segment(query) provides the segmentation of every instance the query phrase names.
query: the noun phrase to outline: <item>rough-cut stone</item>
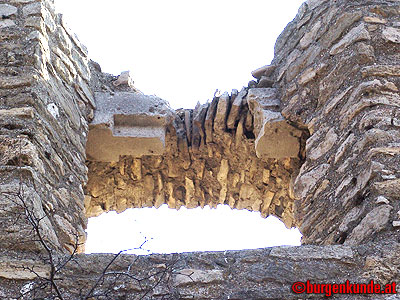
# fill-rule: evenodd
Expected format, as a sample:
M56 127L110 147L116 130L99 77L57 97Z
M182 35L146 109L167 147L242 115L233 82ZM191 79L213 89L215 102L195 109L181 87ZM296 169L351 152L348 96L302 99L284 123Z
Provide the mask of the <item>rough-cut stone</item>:
M5 20L0 20L0 29L3 28L9 27L16 26L16 23L12 20L7 19Z
M393 221L392 223L393 227L397 228L400 227L400 221Z
M207 270L207 271L192 269L185 269L181 270L177 270L177 274L174 280L174 284L177 286L183 286L191 284L203 284L218 283L224 280L223 273L221 270Z
M321 27L322 23L323 22L319 21L318 22L314 24L310 31L305 34L302 39L301 39L299 44L301 49L305 49L306 48L313 42L314 42L318 32Z
M400 43L400 29L392 27L386 27L382 32L383 38L387 40L388 41L395 43Z
M354 229L344 243L347 245L353 245L358 244L364 241L368 238L373 234L382 230L386 227L389 221L391 211L392 211L393 207L389 205L382 205L375 208L366 215L362 220L358 226L354 228Z
M324 177L329 168L329 164L322 164L320 165L314 169L304 174L300 171L300 173L296 180L295 185L295 194L297 199L301 199L305 197L310 190L311 188L315 188L317 181Z
M9 76L1 76L0 74L0 89L9 89L22 87L26 86L30 86L32 82L32 78L31 77Z
M324 141L314 148L309 156L309 158L313 160L317 159L323 155L331 149L336 142L338 137L336 133L334 128L331 128L326 134L324 138Z
M346 48L352 44L359 41L366 40L370 40L371 38L364 24L363 23L349 31L338 43L334 45L330 51L330 55L335 55L341 53Z
M276 66L272 65L268 65L261 67L255 70L251 73L254 78L259 79L263 76L269 77L275 70L276 68Z
M247 96L247 100L250 110L257 120L254 131L257 136L255 142L256 152L258 157L267 158L297 157L300 149L299 143L299 139L301 135L300 131L288 124L281 114L282 113L276 111L280 103L276 95L276 91L273 89L249 89Z
M376 204L390 204L390 201L383 196L379 196L376 201Z
M300 83L298 84L304 85L311 81L317 75L316 70L315 70L312 68L308 68L300 77L298 82Z
M99 108L96 112L93 120L90 126L87 145L87 154L90 159L100 161L118 161L120 155L131 155L135 156L150 155L159 155L164 152L165 142L165 128L167 121L169 108L164 100L151 96L144 96L137 93L119 92L114 95L103 93L96 93L96 104Z
M287 246L289 247L278 247L271 249L270 256L290 259L294 260L298 260L307 257L311 259L334 259L339 260L352 259L354 255L352 250L350 247L336 246L327 246L322 249L318 247L313 246L293 247Z
M4 260L0 262L0 278L20 280L34 280L40 276L44 278L48 278L50 273L50 266L33 260L22 260L24 261L16 260Z
M400 76L400 66L396 65L371 65L373 66L368 66L361 69L361 72L363 77L374 76L386 77L387 76Z
M233 129L237 127L237 122L239 121L241 108L244 107L244 102L246 98L245 98L247 94L247 89L243 88L240 92L236 97L231 106L231 107L227 121L227 128L229 129Z
M215 132L224 132L226 129L226 123L227 115L229 107L229 95L226 91L219 99L215 116L213 127Z
M387 20L376 17L371 16L367 16L363 18L364 21L368 23L385 24L387 23Z
M134 82L130 76L130 71L124 71L118 76L117 80L113 82L113 85L116 86L125 85L131 87L132 87Z
M344 216L344 217L339 227L339 231L343 232L347 232L349 229L349 224L358 220L362 213L362 211L361 207L357 206L353 208Z
M39 14L42 12L43 4L40 2L36 2L27 5L23 7L23 13L26 17L27 16L35 14Z
M0 4L0 15L4 17L3 18L9 17L16 14L18 10L17 7L7 4Z
M307 0L307 2L306 2L309 9L312 10L319 6L328 1L329 0Z
M0 3L5 15L0 22L0 123L0 247L0 298L15 299L32 287L32 272L21 267L37 266L40 276L48 276L48 264L43 261L43 249L30 234L31 230L15 194L23 186L24 194L32 200L33 210L41 221L40 228L55 256L74 250L74 238L81 234L83 243L87 218L112 210L119 212L131 207L159 207L166 202L171 208L228 205L233 208L259 211L263 217L274 214L288 227L297 226L303 233L302 243L324 245L266 249L233 252L161 255L146 257L120 255L110 267L111 272L133 272L128 276L105 276L103 284L114 287L107 296L112 299L139 298L154 278L137 283L133 278L163 273L165 279L144 298L245 299L298 299L290 289L293 282L311 280L318 282L364 282L366 277L382 283L399 281L398 237L400 216L398 171L400 147L400 119L398 35L398 5L393 1L375 0L367 5L361 1L310 0L303 4L298 14L278 39L273 63L252 73L259 81L252 81L241 93L215 94L211 103L197 105L195 109L172 110L166 104L152 105L154 98L142 95L129 85L129 79L120 77L121 84L114 85L115 77L101 72L101 68L87 58L87 50L54 11L52 0L11 0ZM56 277L67 299L77 299L84 295L114 255L83 255L75 257ZM96 161L84 152L91 120L91 126L109 132L108 140L97 137L98 147L87 145L98 152L103 145L114 151L106 161ZM161 151L151 153L138 138L150 128ZM136 142L120 147L113 138L129 139L133 133ZM277 123L289 126L283 136ZM103 96L111 101L108 106L98 101ZM35 298L48 299L56 296L37 294ZM142 151L136 158L129 151ZM342 295L344 299L353 299L355 295ZM331 246L345 243L353 246Z
M34 117L34 109L30 107L22 107L20 108L4 109L0 109L0 118L16 117L21 118L28 118L30 119Z
M345 31L353 24L359 20L362 16L362 12L360 11L357 11L353 12L346 12L341 15L339 15L334 24L332 24L327 32L323 37L321 42L324 47L330 47L343 33Z

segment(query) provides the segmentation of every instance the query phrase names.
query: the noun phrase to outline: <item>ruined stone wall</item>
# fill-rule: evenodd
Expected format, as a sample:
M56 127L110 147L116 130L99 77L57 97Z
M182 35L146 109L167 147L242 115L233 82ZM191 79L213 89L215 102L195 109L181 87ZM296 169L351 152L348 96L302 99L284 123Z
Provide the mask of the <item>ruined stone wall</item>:
M90 74L86 49L64 23L60 15L55 14L52 1L14 1L0 1L0 13L3 17L0 21L0 120L1 124L0 155L0 189L2 193L1 201L0 242L1 248L33 249L38 245L29 239L30 227L18 218L20 211L18 193L22 186L25 199L39 218L44 218L41 224L45 236L56 249L70 250L75 243L75 233L79 232L84 241L86 222L83 203L83 186L87 179L87 169L85 165L85 147L88 128L88 119L93 113L94 99L89 87Z
M399 99L399 75L398 70L400 43L399 15L400 9L398 1L312 1L302 6L296 18L279 37L275 49L276 54L273 63L277 67L273 76L280 88L283 114L287 119L305 125L312 135L306 142L306 160L295 183L295 218L303 237L302 243L325 244L358 244L365 241L389 239L395 242L399 239L398 165L399 133L398 129Z
M289 289L294 281L333 282L368 282L372 279L382 284L399 281L398 210L398 106L400 25L398 20L400 2L392 0L346 1L308 0L278 39L273 63L252 73L257 80L242 90L215 96L213 100L192 110L172 110L164 100L142 94L132 86L125 73L118 78L101 72L99 65L88 61L86 50L55 12L51 0L0 0L0 136L0 299L32 299L29 289L39 286L39 277L48 278L51 271L49 257L38 243L27 218L27 210L40 219L39 231L49 247L58 267L65 265L57 275L56 279L66 299L81 299L96 280L110 292L96 299L137 299L159 280L153 273L166 275L143 299L310 299L315 295L293 295ZM99 277L113 258L107 255L62 256L66 252L73 252L74 243L83 241L87 217L111 210L122 211L129 207L159 206L164 203L173 208L223 204L233 207L260 211L263 216L276 215L289 227L298 226L303 235L303 243L317 245L231 252L118 257L104 280ZM371 299L398 299L393 295L371 295ZM344 295L341 299L357 299L358 295ZM123 102L140 105L118 106ZM137 277L147 277L138 285Z
M283 133L270 140L271 145L258 149L259 152L268 149L280 149L275 153L259 154L260 159L256 154L254 127L262 127L253 116L256 112L255 103L263 101L268 112L279 115L279 101L276 97L276 89L265 89L243 88L241 92L235 91L217 96L209 103L199 105L193 110L185 110L171 111L171 115L166 125L165 148L163 155L125 156L116 157L117 161L109 162L98 161L110 155L101 154L98 148L107 147L98 124L91 125L88 147L93 148L88 155L89 180L86 189L87 194L85 202L88 217L96 216L105 211L115 210L121 212L128 208L147 207L158 207L166 203L171 208L179 209L182 205L188 208L209 206L214 208L219 204L226 204L233 208L260 211L262 216L274 215L281 219L289 229L293 225L293 197L290 186L301 163L300 141L305 139L303 132L287 124L283 119L275 129L288 135L286 140ZM120 104L117 99L128 95L114 90L106 93L114 105L130 106L126 99ZM156 99L155 104L142 112L149 118L151 114L148 110L158 111L168 109L165 105L161 106L162 100ZM135 98L138 106L139 96L133 93L127 96ZM139 118L139 114L130 115L126 113L127 118ZM150 96L144 99L148 102L155 101ZM91 151L99 157L90 157ZM275 141L281 143L282 147L276 146ZM110 143L117 143L117 137ZM142 139L136 143L145 143ZM102 93L97 98L105 97Z
M400 267L400 260L398 255L399 245L367 245L351 246L341 245L321 246L279 247L241 251L183 253L163 255L159 254L148 256L122 255L116 259L109 272L128 272L132 277L120 277L116 280L111 276L106 277L103 286L112 288L107 297L93 297L93 299L199 299L269 300L327 299L322 295L296 295L291 290L291 285L295 282L305 282L311 279L313 283L332 283L345 284L347 279L353 283L368 283L372 280L381 284L391 284L400 277L392 270ZM85 295L109 262L115 257L110 254L77 255L74 263L70 264L58 275L60 286L66 299L84 299L79 295ZM32 261L31 257L21 257L17 260L4 255L0 264L0 277L6 278L0 281L0 297L18 293L21 289L33 282L36 276L22 267L35 267L35 271L44 276L50 272L48 266ZM334 295L329 299L376 299L395 300L399 297L393 294L381 295L370 295L345 294L343 295ZM155 284L162 274L166 274L164 280L146 296L146 288ZM143 279L152 274L160 274L140 282L133 279ZM20 267L16 273L15 267ZM102 293L99 288L96 293Z

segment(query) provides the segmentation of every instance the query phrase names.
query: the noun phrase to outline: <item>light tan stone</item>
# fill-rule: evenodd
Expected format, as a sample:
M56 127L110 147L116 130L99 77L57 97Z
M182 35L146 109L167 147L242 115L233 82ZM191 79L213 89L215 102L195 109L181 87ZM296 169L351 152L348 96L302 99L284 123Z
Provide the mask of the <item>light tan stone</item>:
M392 27L386 27L382 32L382 37L388 41L395 43L400 43L400 29Z

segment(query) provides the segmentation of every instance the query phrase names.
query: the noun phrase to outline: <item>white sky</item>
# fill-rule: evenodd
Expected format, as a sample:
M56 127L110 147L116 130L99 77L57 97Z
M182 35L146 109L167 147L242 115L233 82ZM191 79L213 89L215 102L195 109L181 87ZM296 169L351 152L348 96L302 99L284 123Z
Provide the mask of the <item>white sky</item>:
M146 94L154 94L170 102L173 108L194 108L198 100L203 103L212 97L216 89L223 91L239 90L251 79L251 71L269 63L273 57L274 42L289 21L294 18L303 0L201 0L116 0L112 1L94 0L55 0L59 12L64 14L69 25L88 48L90 57L101 65L103 71L117 75L126 70L130 70L136 87ZM300 235L297 230L285 231L283 223L276 225L273 218L263 219L256 213L219 208L215 210L187 210L183 208L178 212L163 207L159 210L151 209L130 210L117 216L112 212L89 221L87 252L113 252L139 246L144 236L152 239L144 245L153 252L177 252L199 250L219 250L253 248L285 244L299 245Z

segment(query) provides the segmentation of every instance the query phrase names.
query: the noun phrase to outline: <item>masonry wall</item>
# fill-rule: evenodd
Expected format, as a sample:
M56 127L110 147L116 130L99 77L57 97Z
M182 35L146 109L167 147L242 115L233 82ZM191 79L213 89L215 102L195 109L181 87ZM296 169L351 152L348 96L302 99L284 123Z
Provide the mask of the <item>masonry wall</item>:
M294 281L341 282L348 280L366 284L372 279L381 284L399 281L398 232L399 228L398 175L398 68L400 32L398 16L400 9L399 2L394 0L344 1L309 0L301 7L297 16L283 32L276 43L274 63L253 72L256 79L240 92L218 95L210 103L198 106L193 110L168 110L165 103L139 113L142 118L166 115L164 153L138 156L122 155L115 161L100 161L86 155L87 132L96 126L96 101L105 95L111 99L124 95L148 99L126 81L121 87L115 87L116 76L101 73L100 66L88 60L86 50L54 10L51 0L0 0L0 136L0 297L7 299L29 299L54 296L54 287L39 288L55 271L50 266L63 266L56 274L56 281L66 299L85 299L93 285L99 284L90 297L97 299L137 299L145 294L144 299L309 299L316 295L294 295L289 288ZM83 250L87 217L111 210L122 211L129 207L159 206L164 202L172 208L227 204L234 208L245 208L280 217L288 227L298 226L304 236L302 243L312 245L231 252L161 255L142 257L120 255L114 262L111 255L64 255ZM102 127L143 127L125 118L117 125L114 116ZM371 295L371 299L398 299L393 295ZM32 220L39 224L35 235ZM357 299L352 295L344 295L342 299ZM38 241L38 233L48 248ZM295 154L289 151L287 145L293 146ZM283 135L285 143L277 143Z
M89 87L90 74L86 49L64 23L61 16L55 14L52 1L24 1L0 1L0 14L4 17L0 21L0 57L1 61L0 78L1 133L0 148L0 188L2 193L1 202L0 248L35 249L38 245L29 233L31 229L25 219L18 216L25 215L20 199L22 193L26 204L38 219L44 218L40 223L43 235L53 247L62 251L71 251L77 240L85 241L86 220L83 203L83 187L87 179L87 169L85 165L85 147L88 128L87 121L93 113L94 99Z
M266 109L273 110L280 109L275 89L269 88L269 98L259 94L257 89L245 87L240 92L235 91L214 97L211 103L199 105L193 110L185 110L171 111L171 115L165 127L165 149L163 155L145 155L140 157L122 156L114 162L104 162L88 157L89 180L85 189L86 195L85 204L88 217L96 216L106 211L114 210L121 212L128 208L149 207L158 207L165 204L174 209L178 209L182 206L189 208L209 206L215 207L219 204L227 204L233 209L246 209L260 212L263 217L274 215L281 219L288 228L294 226L293 213L293 196L290 186L294 180L293 174L299 169L302 162L300 142L305 143L306 133L295 128L290 129L294 136L288 137L295 142L291 155L286 154L259 158L256 154L255 137L253 132L255 125L253 114L255 109L248 109L252 102L265 99L271 103ZM112 103L117 103L120 93L110 84L110 92L96 93L99 97L103 94L112 95ZM156 113L166 109L161 99L155 99L159 107L151 107ZM148 102L155 100L148 96ZM95 147L103 147L101 143ZM134 93L130 97L137 97Z
M301 7L296 18L279 37L275 47L275 57L273 62L277 67L273 76L280 88L283 114L290 121L305 125L312 134L306 145L306 159L295 182L295 220L304 237L302 242L316 244L357 244L368 241L390 240L399 242L399 230L400 208L398 198L398 146L400 136L398 131L399 97L399 76L398 70L400 44L398 38L400 34L398 14L400 10L398 1L311 1Z

